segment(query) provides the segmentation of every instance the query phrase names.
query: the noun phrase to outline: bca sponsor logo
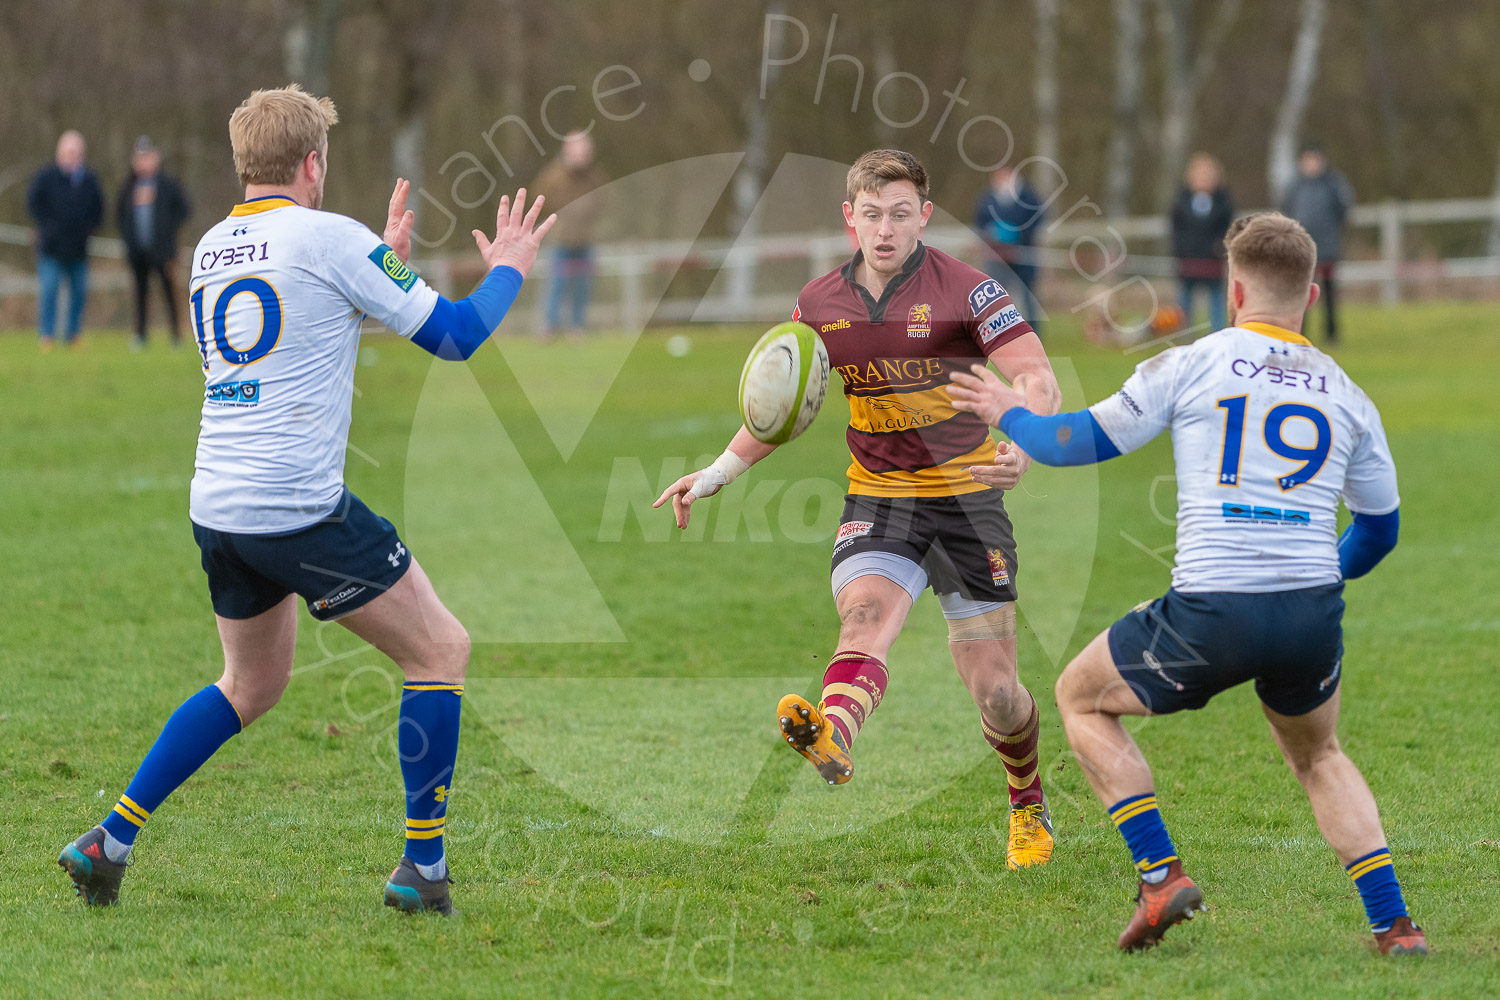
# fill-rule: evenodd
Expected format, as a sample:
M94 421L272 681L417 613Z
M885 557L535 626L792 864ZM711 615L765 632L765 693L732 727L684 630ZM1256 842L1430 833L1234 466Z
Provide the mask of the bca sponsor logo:
M999 282L991 278L982 282L969 293L968 299L973 315L977 317L990 305L1007 294Z
M911 338L926 338L930 335L932 310L930 303L921 303L912 306L909 312L907 331L907 336Z
M981 344L988 344L1002 333L1024 321L1017 307L1011 305L999 311L983 323L979 328Z
M843 542L858 537L868 535L873 527L873 522L865 521L854 521L841 524L836 535L836 542Z
M233 406L255 406L259 401L259 379L212 384L205 386L205 400L216 405Z

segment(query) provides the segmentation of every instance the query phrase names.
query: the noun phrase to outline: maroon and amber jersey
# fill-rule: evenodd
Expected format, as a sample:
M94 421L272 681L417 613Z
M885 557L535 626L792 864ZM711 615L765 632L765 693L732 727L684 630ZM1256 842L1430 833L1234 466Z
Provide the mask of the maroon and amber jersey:
M983 359L1004 344L1032 331L1001 284L973 267L919 242L900 273L890 280L878 301L854 279L861 252L840 268L805 285L792 316L816 330L826 346L832 367L841 377L851 411L847 439L853 460L848 471L850 493L885 497L948 496L988 489L963 471L969 465L994 463L997 448L988 428L976 415L954 409L949 392L950 374Z

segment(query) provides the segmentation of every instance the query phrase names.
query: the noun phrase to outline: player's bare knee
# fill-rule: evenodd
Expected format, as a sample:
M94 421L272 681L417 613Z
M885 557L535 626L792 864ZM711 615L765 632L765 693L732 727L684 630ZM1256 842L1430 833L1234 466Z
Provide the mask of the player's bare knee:
M452 641L443 644L446 648L448 665L455 680L460 680L465 677L469 660L471 655L472 645L471 639L466 629L456 623L457 635Z
M282 696L290 680L290 668L284 672L245 677L226 673L217 684L239 716L242 728L248 726L275 706Z
M1054 687L1054 694L1058 710L1065 716L1079 713L1081 684L1080 679L1081 670L1075 658L1059 676Z
M860 595L852 598L839 609L841 624L844 629L860 631L877 629L883 618L883 609L879 601L873 596Z
M450 630L440 637L434 637L424 644L422 649L410 661L399 664L407 681L434 681L457 682L465 678L471 651L471 640L466 630L454 620Z
M982 714L988 719L1011 719L1023 709L1029 709L1029 702L1021 688L1014 678L988 683L975 692L975 699Z
M1320 768L1339 763L1346 758L1335 736L1326 740L1304 744L1299 744L1283 741L1282 745L1283 757L1295 777L1303 784L1314 778Z
M876 644L885 615L884 609L874 596L856 596L840 607L840 648L858 648L867 652Z

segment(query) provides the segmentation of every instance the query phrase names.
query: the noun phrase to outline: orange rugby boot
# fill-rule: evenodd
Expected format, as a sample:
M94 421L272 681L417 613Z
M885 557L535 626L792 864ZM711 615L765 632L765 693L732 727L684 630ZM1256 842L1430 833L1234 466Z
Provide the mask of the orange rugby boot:
M843 784L852 778L852 762L849 751L837 729L822 713L819 706L815 706L799 695L790 693L780 700L777 711L781 734L788 744L817 768L820 775L831 785Z
M1193 881L1182 872L1181 862L1173 860L1169 865L1167 875L1160 883L1153 885L1141 880L1139 885L1136 908L1132 919L1118 939L1118 948L1127 951L1137 951L1156 946L1170 926L1195 917L1195 911L1205 910L1202 894Z
M1375 941L1381 955L1426 955L1428 951L1425 936L1420 928L1415 926L1407 915L1396 919L1388 929L1375 934Z

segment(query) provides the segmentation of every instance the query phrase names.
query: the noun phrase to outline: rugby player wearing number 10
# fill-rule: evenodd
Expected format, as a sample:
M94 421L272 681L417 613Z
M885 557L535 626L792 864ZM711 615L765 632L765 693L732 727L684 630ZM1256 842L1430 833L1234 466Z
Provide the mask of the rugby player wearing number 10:
M327 131L337 120L333 104L293 87L255 92L232 114L229 126L235 168L245 188L245 201L205 234L195 252L189 288L206 386L189 511L225 655L224 675L177 708L109 815L63 850L59 860L87 904L113 904L137 834L161 803L227 741L277 703L291 676L300 594L318 621L335 620L391 658L405 675L396 739L406 793L406 848L385 886L385 905L451 914L443 834L458 742L461 697L470 640L388 521L376 515L344 486L343 471L361 323L367 314L441 359L464 360L500 325L556 216L537 225L542 199L525 212L525 191L500 201L495 239L473 232L489 274L469 297L450 303L407 268L414 217L405 208L408 184L397 180L383 239L353 219L320 210L328 167Z
M1068 666L1057 683L1057 700L1070 743L1134 857L1140 880L1135 913L1117 942L1123 950L1146 948L1203 904L1200 891L1186 874L1158 810L1151 770L1119 718L1201 708L1216 694L1252 679L1277 745L1310 799L1318 826L1355 883L1382 954L1426 954L1426 939L1407 914L1374 797L1337 740L1344 581L1367 573L1396 543L1399 504L1395 470L1376 407L1339 366L1299 334L1304 312L1316 299L1314 242L1299 224L1279 214L1266 213L1237 221L1226 236L1233 326L1144 361L1119 392L1088 410L1046 417L1027 412L1027 399L983 370L954 374L954 404L1002 428L1037 460L1054 466L1099 462L1139 448L1166 429L1171 431L1178 485L1177 560L1166 596L1141 605L1091 642ZM1340 497L1354 516L1342 539L1335 532Z
M947 619L953 663L979 709L983 736L1000 756L1008 775L1010 807L1007 859L1011 868L1047 862L1054 843L1038 762L1038 714L1034 698L1017 680L1015 544L1003 497L1030 464L1021 450L993 440L982 421L951 406L948 375L985 356L1006 378L1029 377L1028 404L1040 413L1056 412L1061 395L1040 341L999 284L979 271L919 241L932 209L926 170L913 156L898 150L875 150L860 157L848 173L844 219L856 232L860 249L848 263L803 287L792 316L819 331L851 406L849 492L833 550L832 587L840 620L839 645L826 671L818 706L793 693L782 699L776 712L785 741L815 765L829 784L842 784L852 777L851 749L857 734L882 699L887 683L886 657L918 595L930 584ZM656 505L671 499L679 528L687 526L691 503L711 495L775 449L741 428L719 460L668 487Z

